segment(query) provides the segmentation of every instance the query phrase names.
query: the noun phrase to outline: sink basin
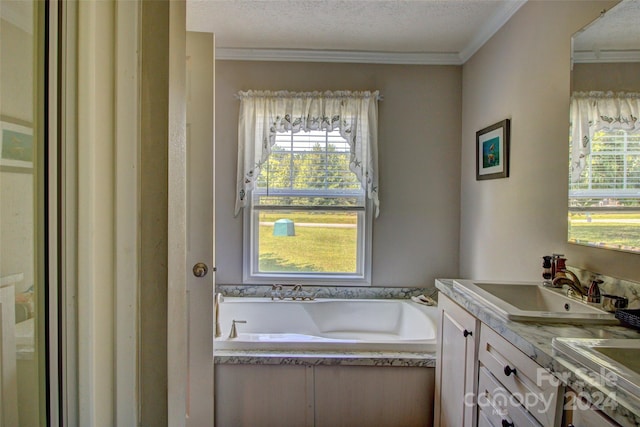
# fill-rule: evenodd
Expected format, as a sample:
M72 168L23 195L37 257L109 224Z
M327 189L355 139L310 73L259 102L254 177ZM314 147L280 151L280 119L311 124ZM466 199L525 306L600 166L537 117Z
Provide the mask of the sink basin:
M509 320L520 321L555 323L572 323L583 324L587 323L608 324L618 324L619 322L614 315L603 310L596 306L568 297L559 290L546 288L536 283L502 283L467 280L454 280L453 284L455 289L490 306L499 315Z
M555 351L581 364L592 371L594 375L598 375L603 381L624 389L633 396L640 396L640 360L638 356L640 352L640 339L597 339L575 338L554 338L552 344Z

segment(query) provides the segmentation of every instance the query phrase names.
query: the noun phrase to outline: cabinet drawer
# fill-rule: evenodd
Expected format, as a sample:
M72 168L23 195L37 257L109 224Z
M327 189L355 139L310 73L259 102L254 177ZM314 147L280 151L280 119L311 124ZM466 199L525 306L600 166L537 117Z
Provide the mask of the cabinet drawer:
M484 417L489 421L490 425L498 426L539 427L543 426L514 399L510 392L500 384L486 368L481 367L479 372L478 395L479 419Z
M580 410L573 412L573 419L572 424L576 427L619 427L620 425L596 410L591 409L589 410Z
M519 400L536 419L545 426L557 426L562 404L562 395L559 381L549 381L552 375L493 330L484 324L481 325L478 359L481 366L485 367L514 397Z
M563 425L579 427L619 427L620 425L616 422L608 417L576 394L573 390L569 390L566 394L565 409L566 407L566 419Z

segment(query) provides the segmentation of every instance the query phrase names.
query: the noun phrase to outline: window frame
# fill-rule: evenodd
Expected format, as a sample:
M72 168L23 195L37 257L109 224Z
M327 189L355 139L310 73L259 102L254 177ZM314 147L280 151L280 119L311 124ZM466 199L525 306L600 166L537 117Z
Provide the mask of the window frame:
M298 284L336 286L371 286L372 231L373 213L373 204L364 191L364 207L343 210L356 212L358 216L357 229L357 272L353 274L337 273L290 273L278 272L270 273L258 271L259 256L258 252L259 236L259 227L257 218L260 211L265 209L255 208L254 199L255 188L247 194L247 204L243 213L243 284ZM283 191L276 190L281 193L300 193L300 190ZM287 207L281 210L296 211L296 208ZM323 211L322 206L311 210ZM306 206L298 210L309 210Z

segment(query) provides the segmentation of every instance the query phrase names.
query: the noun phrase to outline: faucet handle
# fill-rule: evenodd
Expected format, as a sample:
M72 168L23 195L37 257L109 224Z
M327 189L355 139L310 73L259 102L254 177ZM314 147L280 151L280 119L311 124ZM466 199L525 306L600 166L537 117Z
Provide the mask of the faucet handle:
M282 299L282 292L283 288L282 285L278 284L273 284L271 288L271 290L270 294L271 300L275 300L273 299L276 298Z
M238 336L237 332L236 323L245 324L248 322L245 320L232 320L232 325L230 333L228 339L238 338L236 337Z

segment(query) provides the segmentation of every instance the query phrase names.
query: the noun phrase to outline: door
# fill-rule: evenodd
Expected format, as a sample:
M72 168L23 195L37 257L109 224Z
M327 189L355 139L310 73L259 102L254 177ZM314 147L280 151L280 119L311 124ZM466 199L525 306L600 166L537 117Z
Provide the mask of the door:
M45 328L44 309L45 305L45 190L44 109L44 38L45 26L37 19L44 16L45 3L35 1L3 2L0 6L0 264L0 426L38 426L45 418L46 403L44 390L46 382L44 334Z
M214 256L214 192L213 188L214 170L214 34L187 32L186 46L187 60L186 81L187 127L187 278L189 342L187 400L187 426L213 426L213 303L215 269ZM206 275L201 268L207 268Z

